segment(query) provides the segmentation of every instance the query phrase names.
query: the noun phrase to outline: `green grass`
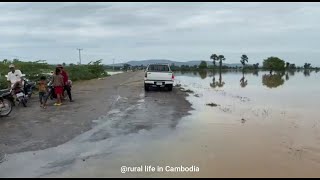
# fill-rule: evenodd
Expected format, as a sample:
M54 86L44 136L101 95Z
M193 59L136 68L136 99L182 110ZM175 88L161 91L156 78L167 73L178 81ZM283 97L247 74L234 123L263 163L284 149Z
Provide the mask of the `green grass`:
M33 81L38 81L40 77L39 76L44 73L50 73L51 71L55 71L56 66L42 61L32 61L34 62L28 61L30 62L20 61L16 59L12 61L5 60L1 62L0 63L0 89L4 89L8 87L8 83L7 83L5 75L7 75L9 71L9 67L8 67L11 63L15 65L17 70L18 68L24 74L26 74L27 78ZM65 70L66 70L69 76L69 78L73 81L88 80L108 76L108 74L105 70L104 66L101 64L101 60L86 64L88 65L73 65L71 64L67 66L65 66Z

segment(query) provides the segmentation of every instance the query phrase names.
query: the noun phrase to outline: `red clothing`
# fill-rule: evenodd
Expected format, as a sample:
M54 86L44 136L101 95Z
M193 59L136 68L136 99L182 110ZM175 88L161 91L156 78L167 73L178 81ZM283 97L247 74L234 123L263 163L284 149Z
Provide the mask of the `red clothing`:
M68 74L63 70L61 73L61 74L63 77L64 84L66 85L68 81Z
M55 93L58 94L62 95L63 91L63 87L61 86L56 86L55 88L54 86Z

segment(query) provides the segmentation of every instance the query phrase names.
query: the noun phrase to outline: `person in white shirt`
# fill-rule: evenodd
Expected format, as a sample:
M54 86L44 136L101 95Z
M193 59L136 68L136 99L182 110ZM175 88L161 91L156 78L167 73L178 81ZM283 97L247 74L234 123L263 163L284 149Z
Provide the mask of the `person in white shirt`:
M9 88L10 88L14 89L16 86L21 84L22 82L22 74L20 70L16 70L14 65L12 64L9 66L10 70L10 71L7 76L7 80L9 83Z

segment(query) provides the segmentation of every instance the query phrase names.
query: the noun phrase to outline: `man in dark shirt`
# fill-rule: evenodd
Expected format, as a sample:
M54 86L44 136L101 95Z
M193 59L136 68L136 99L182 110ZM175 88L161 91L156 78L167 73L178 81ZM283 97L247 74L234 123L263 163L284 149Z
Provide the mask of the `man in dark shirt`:
M64 88L63 93L66 89L70 102L73 102L71 93L71 89L68 79L69 81L68 76L67 72L66 72L61 64L60 64L56 66L58 67L56 68L60 68L61 72L62 77L63 75L64 85L65 85Z

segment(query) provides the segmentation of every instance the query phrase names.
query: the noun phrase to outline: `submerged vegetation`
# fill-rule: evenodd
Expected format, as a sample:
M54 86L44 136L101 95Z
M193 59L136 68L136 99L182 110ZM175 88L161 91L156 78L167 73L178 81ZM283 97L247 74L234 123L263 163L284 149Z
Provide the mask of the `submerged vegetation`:
M217 104L213 103L209 103L205 105L213 107L219 106Z

